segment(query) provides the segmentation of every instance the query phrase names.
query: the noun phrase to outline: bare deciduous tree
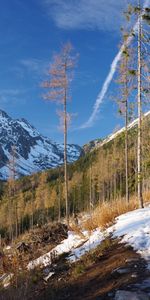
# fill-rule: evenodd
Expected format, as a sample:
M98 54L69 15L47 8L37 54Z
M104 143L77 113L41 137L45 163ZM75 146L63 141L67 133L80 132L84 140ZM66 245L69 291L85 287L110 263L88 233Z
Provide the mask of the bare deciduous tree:
M73 55L73 49L71 44L69 43L68 43L63 46L61 51L59 55L54 55L53 60L48 73L49 75L49 79L43 82L43 87L47 89L48 90L47 94L44 95L44 99L50 100L62 105L63 109L61 113L59 110L59 115L61 119L63 118L64 145L64 176L65 190L66 212L66 219L68 226L69 224L69 216L68 193L68 186L67 163L67 136L68 120L70 119L69 114L67 111L67 105L68 101L70 98L70 86L72 79L72 72L74 68L76 60L76 55Z

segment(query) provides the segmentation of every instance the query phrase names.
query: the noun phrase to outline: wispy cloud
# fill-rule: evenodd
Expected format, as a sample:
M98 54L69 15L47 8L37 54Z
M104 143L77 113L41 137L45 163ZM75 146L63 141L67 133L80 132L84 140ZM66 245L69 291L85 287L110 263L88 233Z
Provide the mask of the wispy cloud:
M91 127L97 118L97 114L98 116L100 106L103 101L106 94L112 81L114 75L118 64L121 59L123 51L124 51L125 45L129 45L131 42L133 38L133 35L129 35L128 39L126 41L121 47L119 51L115 57L110 67L110 70L99 93L94 105L93 108L91 115L87 121L79 128L83 129L86 128ZM133 27L133 32L136 33L138 28L138 21L136 21ZM150 0L146 0L144 3L144 7L145 7L149 6Z
M126 6L128 1L126 0L68 0L41 0L42 6L43 4L49 16L53 19L55 23L59 28L68 29L95 29L102 30L115 31L119 29L119 25L121 25L122 20L122 16L121 12ZM134 0L131 1L134 2Z
M1 89L0 92L0 101L1 105L14 105L20 103L24 104L24 99L23 101L24 97L23 96L25 95L25 91L24 90L16 89Z
M37 74L37 75L41 74L45 71L47 64L48 63L39 59L31 58L27 58L25 59L20 59L19 64L25 69L29 72L32 72Z

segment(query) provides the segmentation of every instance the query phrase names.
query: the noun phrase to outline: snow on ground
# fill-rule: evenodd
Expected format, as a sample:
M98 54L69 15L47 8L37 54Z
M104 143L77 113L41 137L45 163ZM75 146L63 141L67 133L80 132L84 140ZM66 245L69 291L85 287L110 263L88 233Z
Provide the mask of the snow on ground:
M45 266L50 265L54 256L57 257L64 253L69 254L69 258L68 259L72 262L76 261L78 259L84 254L88 251L96 247L104 238L104 236L100 229L96 229L91 233L87 233L89 232L85 231L80 235L73 232L72 231L68 232L68 238L64 240L61 244L58 245L49 252L30 262L27 267L29 271L30 270L33 269L38 266Z
M110 234L113 234L114 237L121 237L121 242L129 244L139 253L141 254L143 258L150 262L150 207L146 207L143 209L138 209L124 214L117 217L114 225L109 228L103 233L99 228L93 231L86 242L80 247L71 251L70 260L74 261L86 252L96 247L104 238Z
M33 269L38 266L47 266L52 263L53 259L65 253L68 254L68 259L70 262L74 262L87 252L95 248L107 237L111 234L114 238L118 237L121 238L121 242L129 244L139 253L140 253L142 257L148 261L148 266L150 269L150 206L143 209L139 209L123 214L116 218L115 224L102 232L99 228L92 231L94 232L83 231L80 235L72 231L68 231L68 238L64 240L58 245L49 252L30 262L27 267L29 270ZM5 287L9 286L13 274L3 274L0 279ZM55 273L51 272L45 277L46 281ZM89 218L88 214L86 218Z
M54 272L50 272L45 278L44 276L44 280L47 282L51 276L52 277L55 273Z
M99 245L102 240L104 240L104 233L101 232L100 229L96 228L98 229L94 230L91 234L88 234L88 232L84 232L88 239L87 240L84 244L77 248L72 250L70 254L69 259L71 262L75 262L77 260L83 255L87 252L95 248Z
M138 209L127 213L122 215L117 218L116 219L116 223L112 228L114 237L122 237L122 242L130 244L136 251L142 255L142 257L149 261L150 261L150 207L147 207L143 209Z
M68 238L64 240L61 244L58 245L49 252L30 262L27 267L29 271L30 270L33 269L36 267L41 265L46 266L52 263L52 258L60 255L64 253L68 253L73 249L78 247L82 245L81 244L85 242L86 238L84 235L83 237L71 231L69 231L68 234Z
M139 253L147 260L150 262L150 207L147 207L143 209L138 209L124 214L116 218L115 224L103 232L98 228L93 231L89 233L85 231L80 235L73 232L72 231L68 232L68 238L63 241L53 249L49 252L30 262L27 267L29 270L33 269L38 266L46 266L51 264L53 256L58 256L64 253L69 254L68 259L72 262L76 261L83 255L87 252L97 247L109 234L113 234L113 237L121 237L121 242L129 244Z

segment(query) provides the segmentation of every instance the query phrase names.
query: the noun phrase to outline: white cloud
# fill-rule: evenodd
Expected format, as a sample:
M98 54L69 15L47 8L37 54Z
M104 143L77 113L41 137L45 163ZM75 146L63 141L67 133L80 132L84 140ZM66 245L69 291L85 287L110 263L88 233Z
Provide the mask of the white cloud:
M125 9L129 1L125 0L42 0L42 4L43 4L49 16L53 19L55 23L59 28L66 29L93 29L113 31L119 30L122 20L122 13ZM130 1L134 3L134 0Z
M1 89L0 92L0 101L1 105L5 105L10 104L8 105L13 104L11 105L17 104L21 102L23 105L25 101L23 95L24 97L25 92L24 90L14 89Z
M30 70L37 71L39 68L39 61L35 59L22 59L21 61L20 59L20 64L24 66L25 67Z
M41 73L43 72L43 68L45 68L45 62L44 62L41 60L33 58L28 58L26 59L21 59L19 62L21 65L22 66L28 70L30 72Z

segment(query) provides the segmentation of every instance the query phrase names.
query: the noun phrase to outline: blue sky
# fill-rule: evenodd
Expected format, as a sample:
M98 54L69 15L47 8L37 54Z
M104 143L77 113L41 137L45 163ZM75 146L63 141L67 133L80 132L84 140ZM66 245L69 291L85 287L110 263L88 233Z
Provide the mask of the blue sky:
M100 107L100 111L95 120L90 128L78 129L82 124L86 123L92 112L94 104L109 71L111 63L118 51L118 46L120 42L120 27L123 23L122 13L126 8L129 1L123 0L28 0L1 0L0 21L0 29L1 27L0 39L0 108L4 110L14 118L19 118L24 117L43 134L58 142L63 142L63 134L58 130L59 122L58 117L56 114L57 107L52 103L47 102L42 99L43 90L40 86L41 82L46 78L46 71L52 58L53 52L58 52L63 43L70 41L79 55L79 59L78 64L75 70L74 79L72 83L72 102L69 103L69 111L76 114L73 120L68 136L68 142L82 145L87 142L94 139L103 137L110 133L116 128L123 124L121 119L117 116L117 108L112 98L117 94L117 85L112 83Z

